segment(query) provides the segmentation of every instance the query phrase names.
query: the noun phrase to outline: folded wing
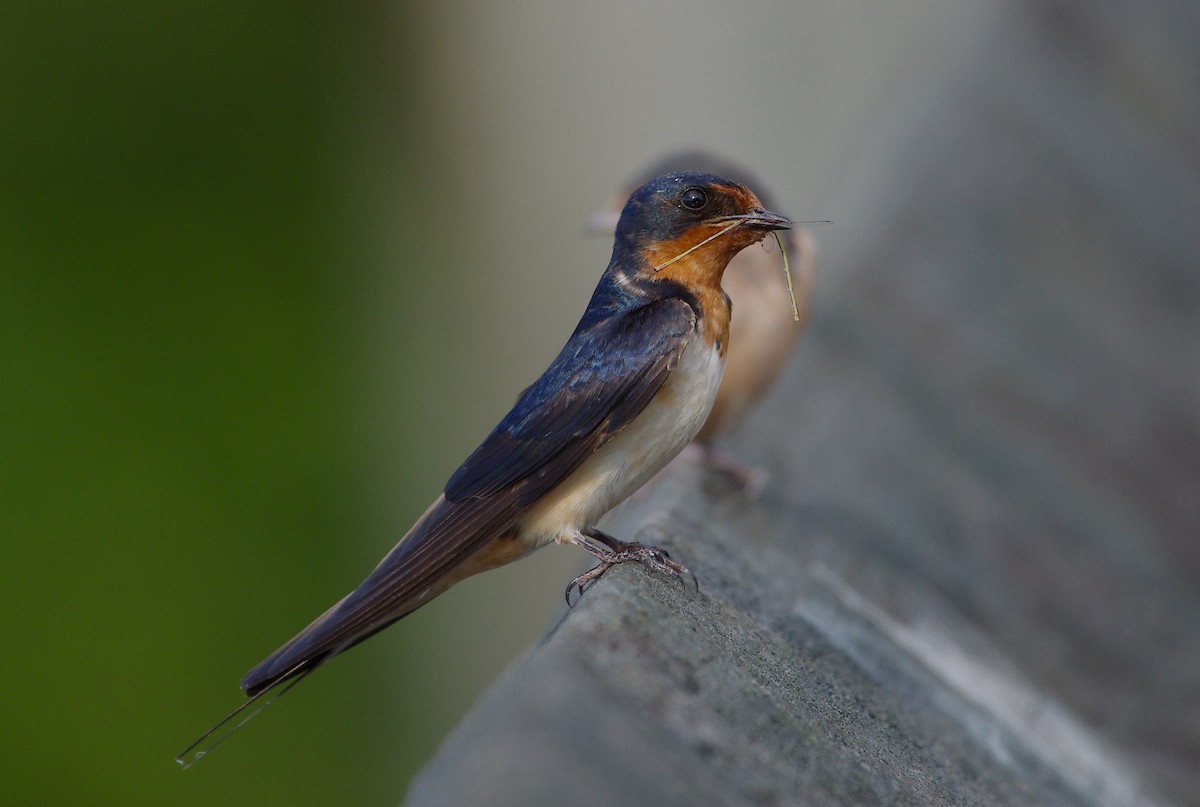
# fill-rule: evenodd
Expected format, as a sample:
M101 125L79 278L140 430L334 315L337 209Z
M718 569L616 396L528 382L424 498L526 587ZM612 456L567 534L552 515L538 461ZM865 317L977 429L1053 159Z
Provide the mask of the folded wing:
M585 459L637 417L662 386L695 330L696 314L684 300L669 298L634 307L577 330L545 373L523 393L512 410L452 476L441 496L360 586L243 677L242 687L251 697L308 670L370 636L423 604L442 590L460 564L507 531L530 505L572 473Z

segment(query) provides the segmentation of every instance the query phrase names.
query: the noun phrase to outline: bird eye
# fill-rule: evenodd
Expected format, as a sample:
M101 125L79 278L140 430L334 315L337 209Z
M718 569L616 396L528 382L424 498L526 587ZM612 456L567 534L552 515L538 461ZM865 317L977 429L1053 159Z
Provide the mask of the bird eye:
M684 191L680 198L680 202L684 208L694 211L698 211L704 208L708 202L708 196L703 189L696 187L692 187Z

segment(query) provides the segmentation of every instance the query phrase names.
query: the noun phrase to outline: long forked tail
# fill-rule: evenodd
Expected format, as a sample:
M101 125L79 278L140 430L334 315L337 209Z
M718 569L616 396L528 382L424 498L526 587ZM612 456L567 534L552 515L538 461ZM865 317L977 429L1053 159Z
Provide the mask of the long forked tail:
M361 584L243 676L241 686L248 696L254 696L357 645L428 602L461 579L527 553L530 547L516 539L499 543L498 552L479 551L482 545L511 529L515 506L515 493L507 492L485 499L451 503L440 496L397 545L380 562Z
M240 729L266 708L284 695L316 669L319 664L311 664L305 669L300 669L303 665L279 678L273 686L265 688L248 698L194 741L176 756L175 760L186 770L203 758ZM255 708L243 717L240 715L257 704Z
M504 542L502 553L472 560L482 544L511 528L517 493L511 491L490 498L457 503L439 497L402 540L355 589L246 674L240 683L248 699L175 757L186 768L198 761L330 658L358 644L424 604L461 579L527 553L528 547L514 541Z

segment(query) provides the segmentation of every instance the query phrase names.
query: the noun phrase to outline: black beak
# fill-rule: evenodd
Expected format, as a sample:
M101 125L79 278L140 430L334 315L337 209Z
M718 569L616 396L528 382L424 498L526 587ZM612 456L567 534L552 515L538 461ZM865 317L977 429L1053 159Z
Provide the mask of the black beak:
M709 220L706 224L717 226L737 223L751 228L765 231L782 230L790 229L792 225L791 221L785 217L761 208L756 208L744 214L725 216Z
M770 231L777 230L786 230L791 228L792 223L788 218L761 208L756 208L748 213L744 218L745 223L749 226L759 229Z

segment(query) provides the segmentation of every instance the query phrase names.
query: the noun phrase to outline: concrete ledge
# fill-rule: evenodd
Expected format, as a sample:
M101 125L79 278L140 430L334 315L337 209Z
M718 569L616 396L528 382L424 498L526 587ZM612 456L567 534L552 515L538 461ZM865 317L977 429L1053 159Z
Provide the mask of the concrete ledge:
M683 461L605 526L614 535L668 545L702 580L699 594L631 567L614 570L486 695L413 785L409 805L920 804L1200 804L1200 332L1200 187L1195 160L1200 131L1200 15L1187 4L1031 0L1004 6L994 25L974 33L926 96L904 104L849 188L835 226L819 232L824 255L815 326L778 390L732 447L773 474L765 497L751 502L694 462Z

